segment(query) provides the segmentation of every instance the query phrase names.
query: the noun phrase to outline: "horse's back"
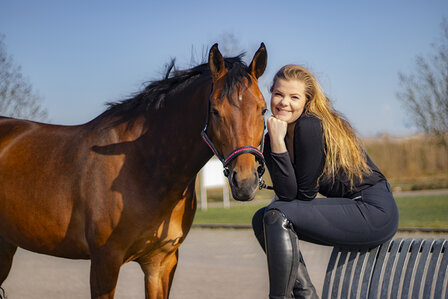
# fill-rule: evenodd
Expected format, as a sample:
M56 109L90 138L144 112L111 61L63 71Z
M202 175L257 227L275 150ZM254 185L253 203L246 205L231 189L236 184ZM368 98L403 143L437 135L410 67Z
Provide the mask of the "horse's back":
M29 121L10 118L4 117L0 117L0 151L2 151L9 143L14 141L17 137L25 133L35 127L35 123Z
M77 133L61 126L55 126L29 121L0 117L0 236L21 247L31 250L44 253L51 251L57 251L57 245L66 242L71 228L77 219L76 215L77 210L73 199L79 195L75 192L68 192L76 189L74 184L78 172L73 163L77 154L71 149L73 145L69 139ZM79 233L74 233L77 235L81 234L82 224Z
M77 154L72 150L71 137L76 136L76 130L68 127L53 125L18 119L0 117L0 169L9 166L13 163L14 167L9 170L11 175L17 172L22 174L26 169L26 167L40 166L44 170L44 162L48 163L53 159L57 158L58 154L68 156L71 151L73 156Z

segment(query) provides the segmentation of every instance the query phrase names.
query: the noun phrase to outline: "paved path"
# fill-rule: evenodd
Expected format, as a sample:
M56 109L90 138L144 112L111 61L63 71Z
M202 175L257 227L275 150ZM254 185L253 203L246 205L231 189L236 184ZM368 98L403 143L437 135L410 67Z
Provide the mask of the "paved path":
M267 298L268 282L265 256L252 234L252 230L214 229L192 229L185 242L180 247L180 261L174 279L171 295L171 299L207 298L220 299L250 299ZM22 250L18 250L14 260L12 272L4 284L9 299L45 298L50 299L57 298L89 298L89 261L76 261L41 255ZM320 294L322 287L322 283L331 248L302 242L301 247L311 276ZM143 275L137 263L130 263L123 266L120 275L117 289L116 298L144 298L143 289ZM448 234L408 234L400 233L399 237L421 237L448 238Z

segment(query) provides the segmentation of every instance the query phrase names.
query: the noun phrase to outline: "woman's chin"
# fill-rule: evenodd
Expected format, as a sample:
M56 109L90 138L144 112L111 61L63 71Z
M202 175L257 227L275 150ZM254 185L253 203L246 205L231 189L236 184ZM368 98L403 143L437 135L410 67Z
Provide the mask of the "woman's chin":
M289 123L290 121L290 116L282 115L275 115L273 116L279 120Z

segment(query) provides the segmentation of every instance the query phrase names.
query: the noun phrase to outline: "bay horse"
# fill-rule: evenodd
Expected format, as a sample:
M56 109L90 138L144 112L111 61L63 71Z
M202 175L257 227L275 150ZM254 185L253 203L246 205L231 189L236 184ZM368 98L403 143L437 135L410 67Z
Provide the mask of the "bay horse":
M210 50L208 62L186 70L168 71L165 79L152 82L132 98L110 104L106 111L86 124L74 126L60 126L0 117L0 286L8 276L17 247L44 254L73 259L91 259L90 286L91 298L113 298L121 265L130 261L137 261L144 273L146 298L168 298L171 285L178 258L178 249L191 227L196 208L195 179L198 172L212 156L214 151L225 159L226 167L233 197L242 201L251 200L256 192L260 173L258 146L263 135L266 104L258 86L258 79L264 72L267 60L266 50L263 42L248 67L239 57L223 58L216 43Z

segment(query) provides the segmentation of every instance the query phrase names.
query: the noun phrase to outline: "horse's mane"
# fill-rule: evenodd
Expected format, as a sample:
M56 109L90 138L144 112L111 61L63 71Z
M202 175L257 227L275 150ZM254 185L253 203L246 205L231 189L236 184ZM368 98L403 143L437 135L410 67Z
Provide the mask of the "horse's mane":
M189 69L181 70L176 70L174 66L174 60L172 60L168 66L163 79L156 81L152 81L140 92L130 98L116 102L107 103L108 109L99 117L118 116L118 123L125 122L144 112L158 110L164 106L166 99L169 94L182 92L196 80L205 76L211 77L208 63L204 63ZM250 81L247 65L243 62L241 58L243 54L237 56L223 59L228 72L225 78L226 81L224 93L233 93L236 83L247 77L249 83Z

